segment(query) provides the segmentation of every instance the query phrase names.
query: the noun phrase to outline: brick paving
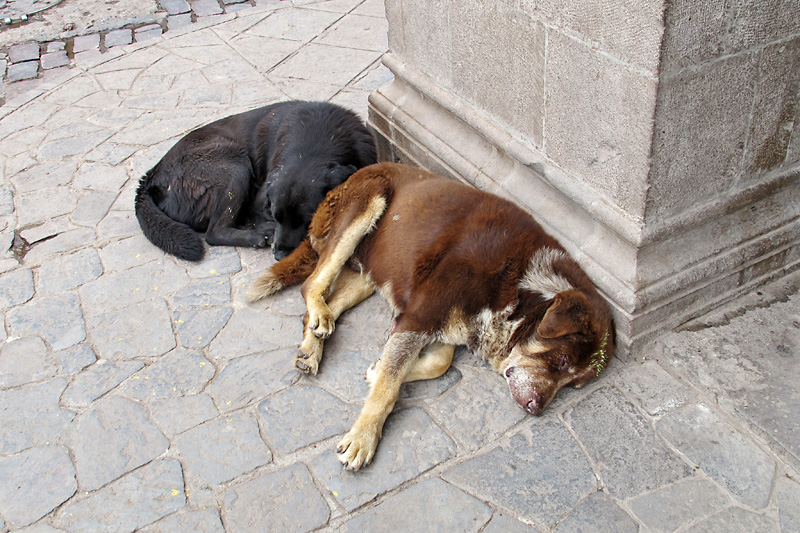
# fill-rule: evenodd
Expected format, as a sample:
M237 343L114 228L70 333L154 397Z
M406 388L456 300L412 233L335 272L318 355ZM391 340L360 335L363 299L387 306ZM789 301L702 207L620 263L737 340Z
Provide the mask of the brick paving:
M379 60L386 47L386 24L380 0L304 0L241 5L235 12L206 16L149 40L100 49L112 33L75 38L70 66L55 67L56 75L6 85L6 104L0 107L0 244L0 307L4 315L0 353L0 531L531 531L800 531L800 400L799 396L800 296L749 311L726 325L668 335L647 352L613 360L606 374L583 390L563 390L541 418L528 417L511 399L504 381L466 349L457 349L453 368L438 380L405 385L372 465L357 473L343 471L333 450L354 419L366 390L364 371L378 357L392 322L388 306L376 295L341 317L317 377L301 376L291 364L305 306L296 287L252 306L243 299L245 285L273 261L269 251L218 247L197 265L166 256L143 238L133 213L133 195L139 179L184 132L229 114L287 98L329 100L349 107L365 117L369 92L392 78ZM59 46L15 50L12 66L63 52ZM200 9L200 2L162 1L171 17ZM149 26L122 39L157 30Z

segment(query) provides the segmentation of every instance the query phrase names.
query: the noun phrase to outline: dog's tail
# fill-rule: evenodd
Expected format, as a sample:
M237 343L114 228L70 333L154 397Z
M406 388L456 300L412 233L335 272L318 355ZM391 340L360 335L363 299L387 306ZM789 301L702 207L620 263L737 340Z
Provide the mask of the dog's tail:
M286 287L297 284L305 280L313 273L318 261L318 255L312 248L307 236L296 249L287 256L273 265L255 280L246 291L246 297L250 302L254 302L279 291Z
M191 228L187 225L176 221L167 216L156 204L149 190L148 177L144 177L140 183L135 196L135 213L145 236L154 244L162 250L179 258L191 261L199 261L204 257L205 249L200 236Z

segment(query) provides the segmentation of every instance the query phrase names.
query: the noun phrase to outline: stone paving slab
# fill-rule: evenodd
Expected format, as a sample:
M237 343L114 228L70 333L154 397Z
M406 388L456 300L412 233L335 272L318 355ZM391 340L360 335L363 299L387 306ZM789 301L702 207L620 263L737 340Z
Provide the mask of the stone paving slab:
M343 471L333 449L355 419L367 390L363 373L380 355L393 321L388 305L377 294L341 317L316 377L300 375L292 364L306 309L297 286L252 305L243 297L247 284L274 261L268 250L211 247L204 261L194 264L167 256L144 239L132 208L138 181L186 131L229 114L289 98L325 99L347 106L365 118L369 93L393 78L378 60L386 45L382 0L256 0L217 4L226 13L190 19L195 2L171 2L162 35L99 52L111 29L133 30L134 39L157 32L151 20L102 30L74 41L70 66L45 70L39 79L4 85L6 103L0 109L0 303L5 326L0 332L0 468L0 521L0 531L221 531L456 530L494 532L539 531L800 531L800 476L795 452L798 298L749 312L727 326L674 334L628 363L614 359L602 377L585 388L563 390L540 419L526 415L511 398L504 380L466 348L457 348L453 367L439 380L404 385L372 465L357 473ZM41 56L67 50L52 39L37 49ZM12 252L15 234L27 242L27 254Z

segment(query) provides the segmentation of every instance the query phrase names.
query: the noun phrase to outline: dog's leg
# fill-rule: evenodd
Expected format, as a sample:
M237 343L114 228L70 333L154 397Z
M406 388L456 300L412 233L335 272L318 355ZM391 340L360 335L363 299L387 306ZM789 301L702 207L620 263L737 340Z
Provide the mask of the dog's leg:
M249 166L241 165L233 169L230 175L227 189L219 193L209 219L209 223L205 236L206 242L210 245L222 245L263 248L267 246L270 237L255 229L242 229L234 227L236 220L247 199L249 184L252 172Z
M376 286L364 276L355 272L348 268L343 268L335 282L332 293L327 303L335 321L340 317L342 313L364 300L373 294ZM295 361L295 366L304 373L316 375L322 355L324 340L318 337L307 327L308 315L305 316L304 323L304 334L303 341L299 348Z
M439 377L445 373L451 365L454 354L455 345L452 345L435 342L424 348L404 379L403 383L415 381L434 379ZM376 375L377 361L368 368L365 378L370 387L375 380Z
M377 364L368 396L356 421L350 430L339 443L337 450L338 457L346 469L356 470L370 463L374 455L386 419L393 408L397 399L400 386L416 360L425 342L424 335L408 331L391 335Z
M305 299L308 318L307 327L316 337L327 338L332 334L335 326L335 320L331 311L325 301L325 297L345 264L350 258L365 235L371 231L386 209L387 201L383 196L373 196L355 218L337 235L328 242L334 245L330 251L326 250L324 254L320 256L319 262L313 274L307 279L302 288L302 293Z

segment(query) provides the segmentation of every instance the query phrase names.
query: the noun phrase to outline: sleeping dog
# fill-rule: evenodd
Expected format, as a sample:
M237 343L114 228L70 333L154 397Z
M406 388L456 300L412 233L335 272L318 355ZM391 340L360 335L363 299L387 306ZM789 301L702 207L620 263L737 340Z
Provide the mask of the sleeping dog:
M582 387L603 370L616 346L610 309L578 264L523 210L502 198L413 167L385 162L362 169L330 193L320 205L310 225L309 235L291 255L273 265L248 288L248 299L256 300L300 281L307 308L303 340L294 364L302 371L315 375L320 364L324 339L330 336L341 313L379 290L393 308L396 320L379 361L366 372L370 391L358 419L336 450L345 468L356 470L371 462L386 419L395 404L401 383L441 376L452 363L454 345L465 344L491 363L493 369L505 376L512 396L528 412L538 416L564 385Z
M315 209L329 191L341 183L359 168L377 162L373 137L355 113L330 103L293 101L279 103L224 118L202 127L183 137L141 180L136 194L135 209L141 228L148 239L161 249L182 259L199 261L206 251L198 232L205 232L205 240L210 245L266 247L274 233L273 253L278 260L298 246L304 237Z

